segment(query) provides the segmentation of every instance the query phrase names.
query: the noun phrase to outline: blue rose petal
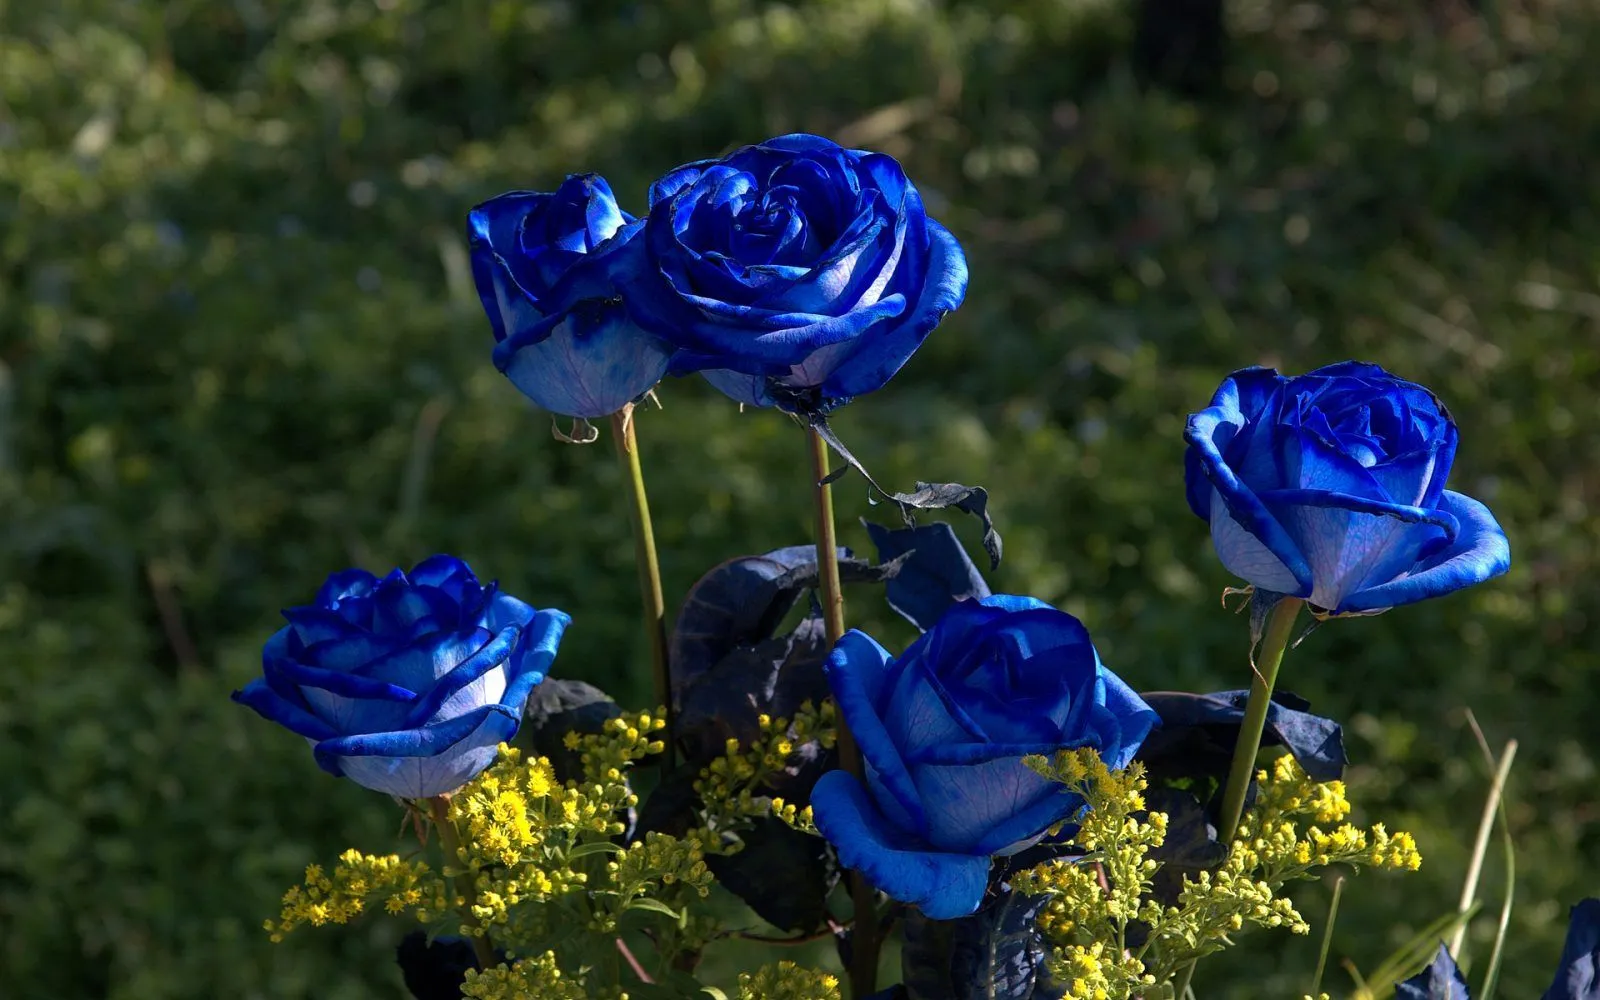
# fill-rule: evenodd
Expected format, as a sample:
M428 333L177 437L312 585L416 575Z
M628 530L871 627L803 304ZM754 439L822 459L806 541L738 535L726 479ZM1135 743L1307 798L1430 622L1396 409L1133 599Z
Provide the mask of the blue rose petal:
M1422 561L1388 582L1365 588L1345 600L1343 609L1350 611L1376 610L1444 595L1487 580L1506 572L1510 565L1510 546L1506 535L1488 508L1481 502L1462 494L1445 490L1440 503L1440 510L1451 515L1459 526L1455 541L1447 548Z
M795 134L740 149L723 158L685 164L652 184L646 231L629 252L641 258L620 269L623 297L632 320L677 348L669 369L676 374L703 371L711 384L742 404L796 406L807 396L825 408L880 387L900 369L945 315L960 305L968 283L964 251L948 230L928 218L920 196L892 157L843 148L820 136Z
M838 851L840 861L894 898L918 906L929 917L946 920L974 912L983 897L990 857L1022 850L1083 807L1082 799L1023 765L1023 756L1093 746L1112 767L1124 767L1157 721L1155 713L1099 661L1086 630L1076 619L1033 598L994 595L954 603L897 659L862 632L851 631L837 643L827 663L827 677L845 721L856 738L866 764L866 786L841 771L824 775L810 799L818 828Z
M1555 978L1541 1000L1600 1000L1600 898L1587 898L1571 909L1569 928Z
M1441 944L1432 962L1416 975L1398 984L1395 991L1395 1000L1471 1000L1468 986L1445 945Z
M824 773L810 795L818 830L837 850L841 865L860 872L867 880L893 898L919 907L931 919L952 919L976 912L986 889L990 860L987 856L909 849L904 831L887 824L857 780L842 771Z
M465 564L448 557L434 557L407 574L397 571L383 580L356 573L336 574L318 593L318 609L291 609L290 624L273 635L263 648L263 675L233 695L234 699L310 741L319 767L373 789L406 798L431 797L459 788L492 762L498 745L516 733L531 690L546 678L570 617L557 610L537 610L478 581ZM318 640L307 646L301 633Z
M610 415L650 390L667 373L673 351L670 345L637 327L619 300L622 288L641 259L630 248L644 227L621 211L608 184L597 175L571 175L554 193L511 191L472 209L468 229L474 279L495 339L493 363L530 400L555 413L586 418Z
M1370 364L1344 361L1295 378L1257 367L1238 371L1222 382L1208 408L1191 416L1186 429L1186 490L1190 507L1209 522L1216 552L1227 569L1262 590L1304 598L1323 614L1366 613L1445 594L1507 571L1510 551L1503 532L1483 505L1444 489L1458 445L1458 432L1447 411L1431 392Z

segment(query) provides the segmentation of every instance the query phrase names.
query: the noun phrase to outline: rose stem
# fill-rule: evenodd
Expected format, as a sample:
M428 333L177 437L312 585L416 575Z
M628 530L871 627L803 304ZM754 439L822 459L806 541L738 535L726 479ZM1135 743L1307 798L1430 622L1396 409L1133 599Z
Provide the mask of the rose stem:
M1260 662L1255 669L1248 701L1231 763L1220 814L1219 841L1231 846L1240 824L1247 791L1253 775L1276 678L1298 613L1304 602L1300 598L1286 597L1280 599L1270 614L1262 642Z
M630 404L610 416L619 461L631 485L632 501L630 508L646 638L650 649L656 704L665 710L666 727L663 742L663 774L674 767L675 733L665 617L665 606L648 499L641 466L632 416L634 407Z
M817 552L825 630L830 649L844 634L844 605L839 572L831 485L825 482L829 473L828 446L814 427L808 430L817 514ZM875 991L879 949L875 890L858 872L851 875L851 891L855 914L851 942L852 956L850 974L852 997L863 1000ZM841 711L837 716L837 741L842 767L865 784L864 766L860 752Z
M1219 819L1219 842L1231 847L1241 821L1245 797L1254 771L1275 682L1298 613L1304 602L1300 598L1283 597L1271 611L1262 642L1260 663L1253 666L1253 678L1248 701L1231 763ZM1192 979L1198 959L1189 962L1177 974L1174 996L1181 1000Z
M464 902L460 909L463 922L471 931L469 937L480 969L487 970L499 965L489 938L473 911L476 896L474 876L468 871L463 879L448 877L447 881L453 902L458 888ZM460 839L455 826L449 817L447 796L441 795L428 799L431 819L439 834L446 867L461 865Z

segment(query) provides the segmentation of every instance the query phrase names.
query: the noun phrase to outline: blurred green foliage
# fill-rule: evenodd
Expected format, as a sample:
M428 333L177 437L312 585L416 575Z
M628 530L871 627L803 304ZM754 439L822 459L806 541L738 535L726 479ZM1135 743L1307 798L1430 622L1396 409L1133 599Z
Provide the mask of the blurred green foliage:
M0 0L0 777L0 995L19 998L356 998L399 995L392 921L268 942L258 926L306 862L397 842L392 803L317 773L302 742L230 703L282 607L305 600L327 572L353 563L379 570L450 550L528 600L575 614L558 667L636 703L648 692L619 474L607 447L566 447L488 363L489 332L471 287L461 231L468 207L509 187L552 187L566 171L600 170L635 212L651 179L675 164L784 131L810 130L898 155L971 257L971 295L892 385L840 414L837 429L886 485L948 479L987 485L1008 546L995 589L1039 595L1085 618L1110 664L1141 689L1242 687L1247 679L1245 625L1216 602L1228 580L1182 498L1181 424L1228 370L1259 361L1298 371L1347 356L1374 360L1439 390L1463 427L1454 485L1491 503L1512 537L1516 565L1508 578L1425 605L1320 628L1289 659L1284 683L1350 724L1352 797L1373 817L1416 832L1427 862L1418 876L1361 878L1347 893L1333 948L1365 968L1455 900L1487 779L1460 709L1472 706L1492 739L1523 741L1510 792L1520 881L1503 994L1536 996L1554 964L1568 904L1600 888L1593 630L1600 621L1600 75L1600 11L1583 0L1481 3L1235 1L1235 43L1221 92L1198 104L1133 84L1127 65L1133 12L1111 0L231 0ZM810 538L802 435L778 414L739 411L696 381L680 381L639 421L669 593L679 593L714 561ZM1314 942L1270 939L1199 971L1206 997L1299 996L1314 962ZM838 490L846 542L866 548L856 515L884 517L850 478ZM858 596L851 619L898 644L908 635L874 596ZM1469 936L1481 970L1498 904L1492 859L1489 905ZM1327 887L1310 886L1301 904L1320 913Z

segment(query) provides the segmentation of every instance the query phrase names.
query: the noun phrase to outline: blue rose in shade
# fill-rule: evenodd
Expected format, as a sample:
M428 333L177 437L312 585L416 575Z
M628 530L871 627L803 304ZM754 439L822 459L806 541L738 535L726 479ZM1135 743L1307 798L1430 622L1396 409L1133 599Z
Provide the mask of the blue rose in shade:
M1395 1000L1471 1000L1469 987L1445 945L1441 943L1431 963L1411 978L1397 984L1395 992Z
M967 265L961 246L943 226L927 217L919 193L893 157L841 147L825 138L797 133L740 149L721 159L696 162L675 169L652 186L646 236L633 250L641 259L627 267L626 302L635 319L685 352L672 363L676 372L699 370L724 393L746 404L825 408L881 387L901 368L945 314L962 303L967 284Z
M862 632L851 630L836 645L826 665L830 686L865 759L866 787L846 771L830 771L814 786L811 802L818 828L837 850L841 862L899 901L915 904L931 919L951 919L975 912L985 893L991 857L1023 849L1083 806L1080 798L1024 766L1022 756L1081 746L1095 747L1110 768L1125 768L1158 718L1135 693L1100 663L1087 631L1077 619L1031 598L999 595L956 604L898 659Z
M611 414L651 389L666 372L672 349L630 322L612 283L616 256L643 226L620 210L607 182L596 174L572 175L553 193L512 191L475 207L470 214L468 227L474 280L495 334L494 364L528 397L546 410L574 417L596 417Z
M1262 367L1237 371L1223 382L1208 408L1189 417L1186 478L1189 504L1196 514L1209 521L1215 548L1224 566L1259 589L1303 598L1326 614L1371 613L1451 592L1506 572L1510 559L1508 539L1487 507L1472 498L1444 489L1457 446L1457 426L1432 392L1368 363L1342 362L1293 378Z
M371 789L404 798L424 798L455 790L481 772L496 757L497 745L515 735L529 694L545 677L570 618L561 611L536 609L477 580L466 563L449 556L434 556L407 573L397 569L382 580L360 569L330 575L312 604L283 611L289 624L270 637L263 650L263 674L232 697L310 741L320 767Z
M1600 1000L1600 899L1588 897L1572 908L1567 936L1552 984L1544 994L1542 1000ZM1442 942L1431 963L1412 977L1396 985L1395 1000L1471 1000L1470 989L1447 948Z
M1542 1000L1600 1000L1600 898L1586 898L1571 909L1568 933L1554 980Z

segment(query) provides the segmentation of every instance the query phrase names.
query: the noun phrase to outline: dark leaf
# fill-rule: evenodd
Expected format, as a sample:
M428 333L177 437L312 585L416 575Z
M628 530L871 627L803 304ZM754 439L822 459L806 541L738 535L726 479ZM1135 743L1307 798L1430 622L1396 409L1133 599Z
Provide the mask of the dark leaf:
M397 947L397 959L406 988L416 1000L459 1000L467 971L478 967L472 945L467 939L458 936L440 937L429 943L425 931L408 932ZM505 955L497 953L501 961L505 961Z
M663 777L659 784L644 797L638 811L637 836L642 837L649 832L657 832L680 837L697 825L696 813L700 806L700 800L694 786L703 765L696 762L687 762L680 765Z
M949 921L932 921L913 908L905 916L902 975L909 1000L1029 1000L1034 997L1047 951L1035 920L1046 899L1008 891L987 900L983 908L971 916Z
M923 631L927 631L954 602L989 597L991 591L949 524L941 522L899 529L892 529L862 520L877 550L880 562L903 559L898 571L887 583L886 591L890 606Z
M1248 690L1200 694L1181 692L1151 692L1140 695L1161 718L1161 726L1148 737L1135 758L1145 762L1153 780L1193 779L1222 781L1226 775L1248 698ZM1304 711L1310 703L1288 692L1277 692L1269 708L1262 745L1286 747L1313 780L1327 781L1341 779L1346 759L1340 724Z
M818 584L815 545L800 545L780 549L758 556L745 556L726 561L708 571L686 594L671 636L670 653L674 702L680 704L685 689L739 646L754 645L770 638L804 591ZM852 557L848 548L838 549L842 582L882 582L898 571L898 564L874 566Z
M908 995L905 988L902 984L898 984L879 991L871 995L867 1000L908 1000Z
M1554 981L1542 1000L1600 1000L1600 899L1587 898L1571 909L1569 929Z
M558 778L564 781L582 776L580 753L566 748L563 741L568 733L593 734L601 732L605 722L620 715L620 709L603 691L581 680L548 678L534 688L525 707L523 725L516 742L551 760Z
M815 431L847 464L861 474L873 490L898 506L908 527L914 525L914 511L954 508L978 517L985 528L982 543L991 561L991 570L999 567L1002 554L1002 541L987 511L988 492L980 487L969 487L961 484L917 482L913 493L890 493L878 484L862 464L833 432L822 412L798 410L804 415ZM830 483L843 474L842 468L827 478Z
M982 544L991 561L991 570L997 569L1002 559L1002 540L987 510L988 494L982 487L971 487L956 483L937 483L917 482L915 492L890 494L889 499L900 506L909 523L912 516L908 508L927 510L954 508L977 517L981 521L984 530Z
M828 651L824 621L817 617L808 617L787 635L735 647L683 689L676 728L687 759L705 764L723 753L727 738L736 738L745 746L760 738L759 714L791 718L804 701L818 703L830 694L822 666Z
M745 848L729 856L707 855L706 864L721 885L745 901L762 919L781 929L793 932L811 932L824 925L827 918L827 898L838 879L838 872L829 862L825 840L801 832L774 818L762 818L741 835Z
M1209 820L1201 802L1191 792L1170 788L1149 788L1145 794L1147 812L1164 812L1169 819L1164 843L1150 852L1149 857L1163 864L1153 879L1153 896L1167 905L1175 905L1185 877L1220 867L1228 857L1228 848L1217 840L1217 829Z
M1445 945L1441 944L1432 962L1415 976L1397 985L1394 1000L1470 1000L1470 994L1466 983Z

